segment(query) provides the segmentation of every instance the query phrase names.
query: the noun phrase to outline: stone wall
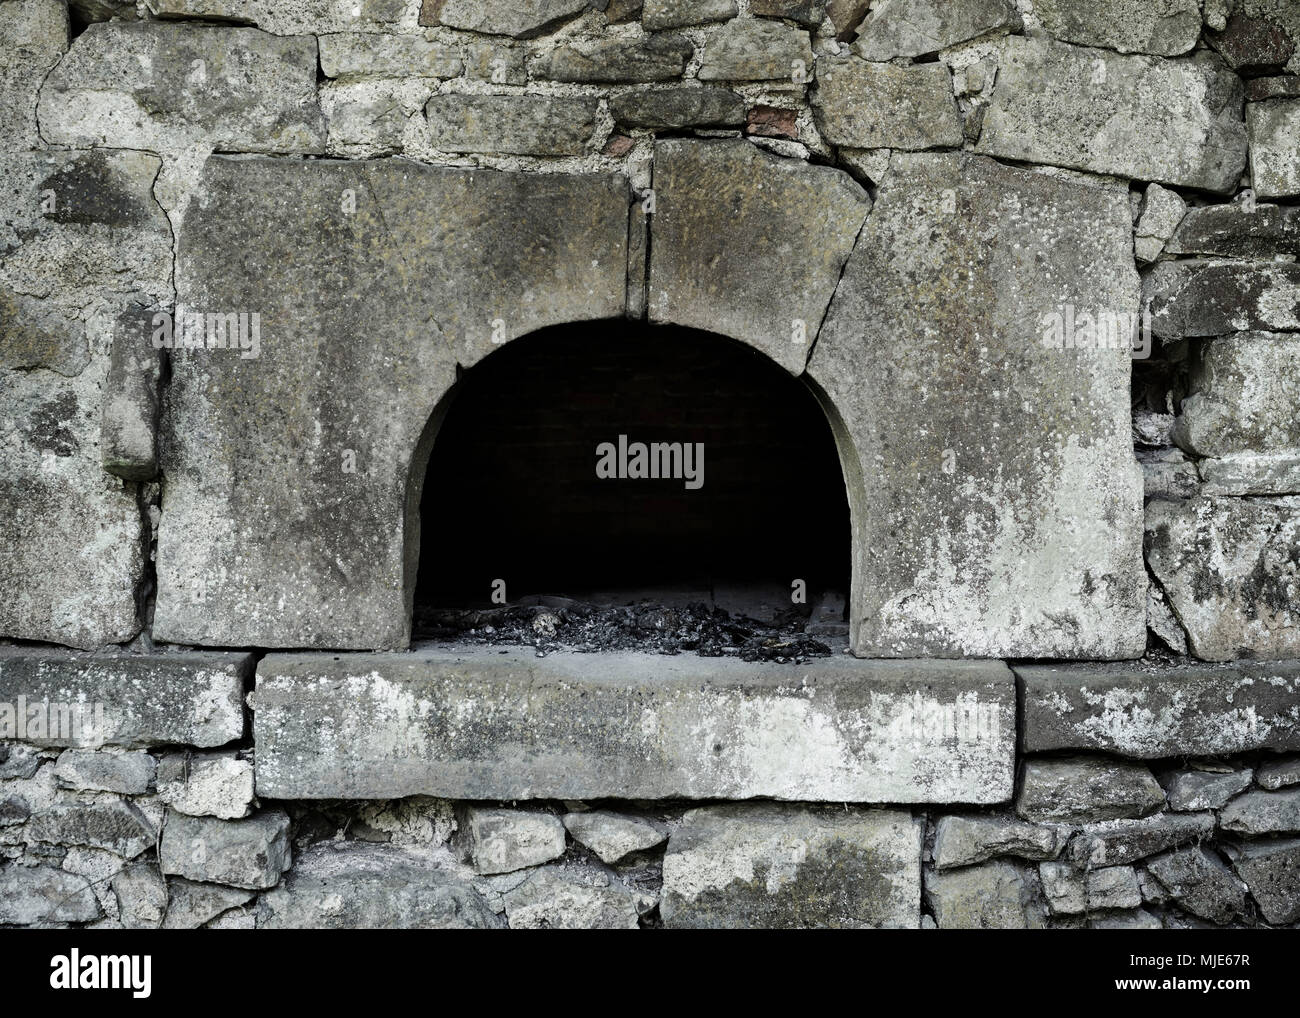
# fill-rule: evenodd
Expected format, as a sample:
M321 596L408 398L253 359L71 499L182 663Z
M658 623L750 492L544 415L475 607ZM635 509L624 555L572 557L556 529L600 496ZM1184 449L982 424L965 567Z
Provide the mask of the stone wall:
M364 0L0 0L0 925L925 926L1293 926L1300 915L1300 268L1300 8L1289 0ZM421 492L456 492L423 469L458 375L506 343L551 325L624 318L703 329L748 345L812 387L832 424L853 518L849 653L805 666L622 656L409 653Z

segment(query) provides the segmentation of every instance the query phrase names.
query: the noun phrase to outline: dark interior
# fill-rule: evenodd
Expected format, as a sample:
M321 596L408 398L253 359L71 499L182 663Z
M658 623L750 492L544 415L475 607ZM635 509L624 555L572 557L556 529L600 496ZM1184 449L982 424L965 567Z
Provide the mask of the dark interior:
M490 605L493 580L503 579L510 603L530 595L553 595L616 604L659 593L665 600L747 588L789 603L792 580L805 580L810 604L827 592L846 596L850 558L849 514L841 470L829 423L807 385L749 347L706 332L613 320L545 329L494 352L460 378L432 450L424 488L417 606L476 607ZM617 442L621 434L631 443L703 443L703 486L690 491L684 478L599 478L596 471L598 445Z

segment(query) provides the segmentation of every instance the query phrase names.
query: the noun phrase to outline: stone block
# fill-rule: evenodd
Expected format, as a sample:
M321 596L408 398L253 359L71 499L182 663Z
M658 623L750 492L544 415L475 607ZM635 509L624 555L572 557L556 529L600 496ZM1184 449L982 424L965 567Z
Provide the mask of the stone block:
M1121 53L1144 53L1162 56L1177 56L1194 48L1201 34L1202 18L1199 0L1167 0L1158 4L1146 0L1036 0L1032 11L1046 31L1056 39L1085 46L1113 49Z
M1015 811L1024 819L1036 823L1074 824L1143 817L1159 809L1165 802L1164 793L1146 766L1101 756L1080 756L1058 758L1031 758L1024 762Z
M595 98L530 95L479 95L450 93L432 96L425 107L432 147L443 151L463 153L492 153L546 156L572 156L591 151L603 138L595 138L599 102Z
M899 57L914 58L928 55L973 38L1019 30L1021 23L1015 5L1009 0L885 0L877 4L858 30L853 51L868 61L886 61Z
M812 101L818 129L828 143L859 148L888 148L906 151L960 146L964 131L953 94L951 73L944 63L930 63L911 66L870 62L851 56L818 60L818 83Z
M925 878L925 896L939 929L1040 929L1046 927L1047 911L1043 901L1041 884L1037 874L1032 868L1006 861L995 861L946 872L928 872Z
M1247 118L1250 152L1251 177L1256 194L1261 197L1289 197L1300 195L1300 99L1276 99L1262 103L1250 103L1247 107Z
M1269 262L1214 259L1194 259L1158 263L1143 281L1143 307L1150 312L1151 328L1155 335L1167 339L1213 336L1246 331L1300 331L1300 265L1292 262Z
M224 884L251 890L274 888L291 863L288 816L280 810L268 810L243 820L224 820L205 817L192 817L173 811L168 811L159 845L159 861L163 875L174 875L198 882Z

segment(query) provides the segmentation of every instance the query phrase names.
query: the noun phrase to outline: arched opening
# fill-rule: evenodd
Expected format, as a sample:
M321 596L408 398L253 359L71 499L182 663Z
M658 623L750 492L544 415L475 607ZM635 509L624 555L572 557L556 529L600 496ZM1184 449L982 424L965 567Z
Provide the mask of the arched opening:
M413 624L416 639L436 629L448 609L490 608L502 585L509 604L564 597L588 605L653 604L679 606L702 603L760 620L791 612L812 619L828 637L844 631L850 564L849 508L833 430L809 385L746 345L698 330L611 320L548 328L510 343L463 374L449 395L428 460L421 506L421 547ZM804 599L792 598L802 580Z

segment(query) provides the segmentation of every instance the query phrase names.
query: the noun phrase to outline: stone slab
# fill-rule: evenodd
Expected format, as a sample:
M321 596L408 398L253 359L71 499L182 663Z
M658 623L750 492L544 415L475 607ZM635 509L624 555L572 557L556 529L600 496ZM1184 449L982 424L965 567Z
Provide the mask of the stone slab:
M844 657L791 667L689 656L554 654L539 660L533 650L417 650L409 655L269 655L259 664L254 719L258 795L271 798L393 798L417 794L476 800L725 798L886 803L1006 801L1012 793L1014 728L1013 683L1004 665L991 662L863 662Z

